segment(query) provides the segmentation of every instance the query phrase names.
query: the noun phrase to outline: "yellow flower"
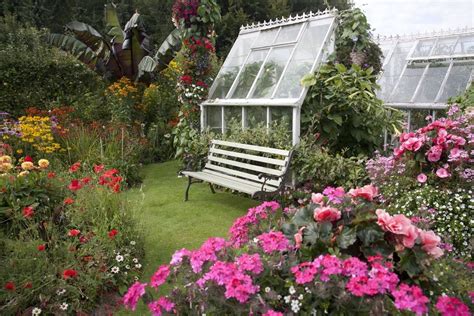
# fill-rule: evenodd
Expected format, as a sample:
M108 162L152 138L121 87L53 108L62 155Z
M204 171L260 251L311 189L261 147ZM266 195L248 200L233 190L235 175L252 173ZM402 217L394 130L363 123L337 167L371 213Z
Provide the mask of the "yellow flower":
M0 163L0 171L3 172L7 172L13 168L12 164L7 162L3 163Z
M27 162L23 162L21 165L21 168L24 170L30 170L34 169L34 164L32 162L26 161Z
M44 169L48 168L49 164L50 164L48 160L44 159L40 159L38 162L39 167L43 169Z
M22 149L18 149L16 150L17 154L22 154L23 152L23 150Z
M20 172L18 175L18 177L23 176L25 176L29 174L29 171L25 171L27 170Z
M0 159L0 163L11 163L12 161L11 157L7 155L3 155L5 156L1 156Z

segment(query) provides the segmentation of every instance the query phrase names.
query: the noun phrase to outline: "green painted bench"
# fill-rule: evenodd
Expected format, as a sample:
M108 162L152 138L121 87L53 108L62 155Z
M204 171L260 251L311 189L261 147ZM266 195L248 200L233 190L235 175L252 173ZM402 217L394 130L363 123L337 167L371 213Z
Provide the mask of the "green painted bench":
M193 171L183 170L179 173L188 178L188 184L185 194L185 201L187 201L189 196L189 190L192 183L199 182L208 182L212 192L215 193L213 185L215 185L248 194L253 198L263 199L276 193L281 193L291 177L289 167L293 151L245 144L219 140L212 140L206 164L202 171Z

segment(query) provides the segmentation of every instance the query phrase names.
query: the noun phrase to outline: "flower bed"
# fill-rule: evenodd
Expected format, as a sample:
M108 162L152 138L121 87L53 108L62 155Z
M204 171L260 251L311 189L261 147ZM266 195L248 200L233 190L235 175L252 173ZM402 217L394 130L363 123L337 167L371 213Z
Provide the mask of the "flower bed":
M91 167L78 163L73 164L66 172L57 171L45 158L35 161L27 156L16 162L9 155L0 156L0 216L2 224L0 231L0 282L2 286L0 293L0 314L24 313L36 315L40 314L85 313L102 310L100 305L112 307L118 292L124 289L140 275L142 250L135 222L129 210L130 206L120 193L123 180L116 169L106 170L103 164Z
M433 268L443 255L440 238L433 232L420 229L409 219L402 214L391 216L382 209L377 189L370 185L345 192L340 189L330 189L314 195L307 205L282 210L277 202L266 202L252 209L244 216L236 220L230 231L230 239L210 238L197 250L182 249L175 252L169 264L160 266L148 282L137 282L130 287L123 300L126 307L133 311L142 296L153 315L170 314L230 314L285 315L318 313L341 314L353 313L370 314L392 314L411 312L420 315L435 313L451 316L453 308L461 315L469 315L469 293L451 290L438 282ZM154 293L167 281L171 288L167 295L152 299ZM452 296L442 296L443 292Z

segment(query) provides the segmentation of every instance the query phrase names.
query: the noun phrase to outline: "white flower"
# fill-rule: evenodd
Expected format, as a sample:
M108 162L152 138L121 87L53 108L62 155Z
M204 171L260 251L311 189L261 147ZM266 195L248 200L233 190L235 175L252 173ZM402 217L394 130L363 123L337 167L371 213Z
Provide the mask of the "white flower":
M130 266L128 265L125 266L126 269L130 269Z
M303 294L300 294L298 297L299 300L303 300L303 296L304 298Z
M117 273L120 271L119 267L115 266L111 268L111 272L116 274Z
M119 253L116 257L116 261L118 262L122 262L124 259L125 258L121 255Z
M268 287L267 287L264 289L266 293L269 293L271 289Z
M64 302L60 305L60 308L63 310L67 310L68 308L68 304Z
M130 241L130 245L134 246L135 244L136 246L136 242L134 241Z
M289 293L292 295L296 293L296 291L294 287L292 285L289 289Z
M138 276L135 276L134 279L136 281L140 280L139 279Z
M61 289L56 291L57 295L60 295L58 296L63 295L66 291L66 289Z
M133 258L133 262L136 263L138 263L138 259L137 258Z
M285 303L290 303L291 299L291 296L289 295L287 296L285 296L284 299Z
M40 315L42 311L40 308L35 307L32 311L32 315Z
M138 269L139 269L143 266L141 264L137 264L134 266Z

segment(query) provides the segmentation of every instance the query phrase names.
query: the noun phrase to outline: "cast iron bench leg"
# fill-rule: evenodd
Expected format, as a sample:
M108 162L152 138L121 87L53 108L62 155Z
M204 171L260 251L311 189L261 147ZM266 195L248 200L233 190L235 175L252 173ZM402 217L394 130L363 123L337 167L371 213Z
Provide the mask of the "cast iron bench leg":
M216 193L214 189L212 184L210 182L209 184L210 188L212 193L215 194Z
M192 179L189 175L188 178L188 184L185 194L185 202L188 201L189 190L192 183Z

